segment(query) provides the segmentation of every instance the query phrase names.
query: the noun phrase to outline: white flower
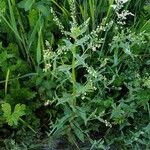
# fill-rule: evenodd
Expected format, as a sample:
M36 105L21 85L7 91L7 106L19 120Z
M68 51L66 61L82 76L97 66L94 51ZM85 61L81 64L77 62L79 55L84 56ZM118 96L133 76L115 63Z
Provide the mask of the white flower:
M117 5L111 5L112 8L115 9L117 8Z
M117 4L118 3L122 3L123 4L129 1L130 0L115 0Z
M126 20L126 18L129 14L130 15L134 16L132 13L127 10L125 10L120 13L122 14L117 13L118 19Z
M48 106L51 102L52 101L48 100L44 103L44 106Z
M120 12L118 11L121 10L124 6L125 3L129 1L127 0L115 0L116 4L114 4L111 6L116 12Z
M120 13L116 12L118 19L118 24L120 24L124 25L125 24L125 20L128 18L126 17L130 15L133 16L135 15L133 14L127 10L124 10Z

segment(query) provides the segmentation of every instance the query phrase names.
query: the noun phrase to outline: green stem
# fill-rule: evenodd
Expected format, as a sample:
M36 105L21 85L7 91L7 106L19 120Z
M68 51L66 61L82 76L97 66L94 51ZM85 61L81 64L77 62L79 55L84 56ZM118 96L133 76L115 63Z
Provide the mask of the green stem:
M109 8L108 9L105 20L104 21L102 24L104 27L108 21L109 18L112 10L112 6L114 2L114 0L110 0Z
M5 82L5 95L7 95L8 84L10 72L10 69L8 69Z
M104 21L103 23L102 21L102 25L105 26L107 23L110 17L111 12L112 10L112 6L114 2L114 0L110 0L109 8L108 9L106 17ZM105 32L104 39L104 41L101 48L101 53L104 47L105 41L107 36L108 30Z
M32 132L36 134L37 132L28 124L23 120L20 118L19 120L29 128Z
M72 62L72 75L73 89L73 108L76 104L76 91L75 86L76 80L75 67L75 58L76 52L76 48L74 45L73 49L73 53Z
M149 120L150 118L150 110L149 103L147 103L147 107L149 115Z

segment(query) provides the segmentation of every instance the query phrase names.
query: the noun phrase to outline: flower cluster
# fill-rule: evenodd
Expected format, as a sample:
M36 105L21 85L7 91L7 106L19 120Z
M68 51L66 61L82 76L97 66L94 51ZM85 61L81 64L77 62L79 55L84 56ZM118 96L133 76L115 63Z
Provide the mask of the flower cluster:
M76 19L76 9L75 0L69 0L69 2L71 13L71 17L73 21L73 26L77 27L76 26L78 25Z
M46 61L50 59L51 55L51 51L48 49L44 50L43 51L43 57L44 61Z
M110 51L111 51L117 48L118 49L120 48L121 49L127 54L131 56L133 56L131 49L131 46L132 48L135 44L136 45L140 46L145 43L144 34L144 32L143 32L139 34L138 35L133 32L132 32L129 30L125 31L120 31L122 32L117 34L119 35L114 36L112 40L111 44L108 44L111 46Z
M118 18L118 22L117 23L121 25L125 25L126 24L125 20L128 18L126 17L130 15L133 16L135 15L133 14L127 10L124 10L120 13L116 12Z
M87 97L84 97L88 94L86 92L82 94L81 99L83 100Z
M63 45L64 46L58 46L57 52L57 56L60 55L68 53L66 52L70 50L69 49L67 46Z
M103 38L99 38L99 34L103 31L109 30L112 26L114 22L112 21L110 21L110 22L106 24L106 25L105 27L102 23L101 26L97 26L97 28L91 32L89 36L90 38L90 42L88 46L89 46L88 49L92 49L92 51L96 51L98 47L99 48L100 48L104 40Z
M98 76L98 72L96 71L91 67L87 67L87 72L95 78L99 77Z
M112 124L106 120L104 120L104 122L106 126L107 127L108 127L112 128Z
M51 64L47 63L46 65L45 63L45 66L43 70L43 72L47 72L51 67Z
M112 5L112 6L114 9L116 13L117 17L117 23L120 25L125 25L126 24L125 20L126 22L127 16L131 15L134 16L134 14L133 14L127 10L125 10L121 11L122 7L123 8L125 4L126 3L130 0L115 0L116 4Z
M54 8L51 8L51 12L53 16L53 19L56 24L59 28L62 34L64 33L64 27L57 16L54 10L52 9Z
M47 49L43 50L43 58L45 65L44 69L42 70L45 72L47 72L51 67L50 60L53 56L54 51L53 53L52 48L49 42L46 40L45 44L47 47Z
M120 10L125 6L123 5L129 1L130 0L115 0L116 4L111 6L117 11L115 12L119 12L119 10Z
M102 37L100 40L98 34L100 30L99 26L97 29L92 31L90 35L90 42L88 46L88 49L92 49L92 51L96 51L97 48L100 48L101 44L103 41Z
M99 49L103 41L103 38L100 39L97 37L94 38L91 38L90 42L88 46L88 49L90 49L95 52L97 49L98 47Z

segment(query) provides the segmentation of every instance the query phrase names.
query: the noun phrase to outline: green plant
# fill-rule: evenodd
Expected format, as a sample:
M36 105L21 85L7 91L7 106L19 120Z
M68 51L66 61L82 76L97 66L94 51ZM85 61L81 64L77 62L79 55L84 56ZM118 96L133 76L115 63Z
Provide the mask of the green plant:
M62 1L54 0L37 0L7 1L1 0L2 7L0 11L0 74L0 101L1 105L0 114L1 126L0 130L2 142L0 140L0 148L6 147L6 149L38 149L47 144L47 148L53 147L53 143L57 143L59 148L59 141L68 141L67 144L73 146L77 149L149 149L149 124L150 114L149 99L150 95L149 88L150 65L149 54L150 42L149 21L149 6L146 1L134 0L76 0L66 0ZM55 139L52 143L50 139Z
M2 105L2 110L4 114L3 115L3 116L7 123L11 126L17 125L19 120L21 120L20 116L21 118L24 114L25 116L25 105L21 104L23 105L19 104L18 103L15 107L13 113L11 107L9 103L5 103L3 104Z

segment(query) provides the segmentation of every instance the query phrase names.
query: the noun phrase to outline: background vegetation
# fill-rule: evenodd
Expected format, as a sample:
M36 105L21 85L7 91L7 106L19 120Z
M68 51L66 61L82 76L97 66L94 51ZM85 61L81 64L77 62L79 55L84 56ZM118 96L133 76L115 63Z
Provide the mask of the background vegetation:
M150 2L147 0L19 0L0 0L0 150L18 150L67 149L95 150L108 149L129 149L133 150L150 149L150 108L149 104L150 96Z

